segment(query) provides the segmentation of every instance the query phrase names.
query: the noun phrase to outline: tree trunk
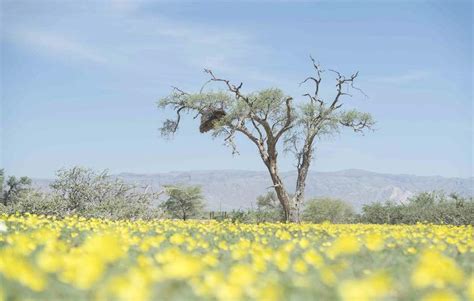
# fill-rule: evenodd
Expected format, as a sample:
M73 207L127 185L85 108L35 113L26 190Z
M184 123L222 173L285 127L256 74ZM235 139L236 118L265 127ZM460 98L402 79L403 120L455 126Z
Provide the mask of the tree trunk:
M279 200L284 212L285 223L286 222L292 221L290 214L291 209L290 199L286 190L284 186L283 182L279 176L278 171L277 164L276 160L269 160L265 163L271 176L273 184L273 187Z
M301 219L301 214L302 208L304 204L304 196L305 192L306 180L312 158L313 149L312 148L312 144L314 137L310 137L306 142L303 151L301 161L297 168L297 180L296 185L295 194L291 202L293 206L291 207L290 212L290 216L292 221L300 223Z
M309 169L309 165L303 168L298 169L298 176L296 186L295 194L291 202L293 206L290 209L290 214L292 221L297 222L301 222L301 212L304 204L304 200L306 181L307 174Z

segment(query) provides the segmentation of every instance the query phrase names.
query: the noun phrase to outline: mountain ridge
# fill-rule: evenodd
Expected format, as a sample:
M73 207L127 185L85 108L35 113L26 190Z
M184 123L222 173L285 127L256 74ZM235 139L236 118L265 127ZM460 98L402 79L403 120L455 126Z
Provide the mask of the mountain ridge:
M463 196L470 197L474 195L473 181L474 177L467 178L434 176L423 176L404 174L394 174L373 172L360 169L349 169L340 171L328 172L311 171L308 175L307 180L306 197L330 197L342 199L350 203L358 210L365 204L373 202L390 200L398 202L405 202L411 197L419 192L436 190L448 193L455 192ZM266 171L238 170L222 170L174 171L148 174L124 172L112 175L129 183L133 183L142 186L148 186L155 190L160 190L163 185L175 184L194 185L201 185L207 202L208 210L228 210L255 207L257 196L265 193L272 184ZM297 175L296 171L281 172L281 176L291 194ZM51 179L33 179L33 184L41 190L47 190Z

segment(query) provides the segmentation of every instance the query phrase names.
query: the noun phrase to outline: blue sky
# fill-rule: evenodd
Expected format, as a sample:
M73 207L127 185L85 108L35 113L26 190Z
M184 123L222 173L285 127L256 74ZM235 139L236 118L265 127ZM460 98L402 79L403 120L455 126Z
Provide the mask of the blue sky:
M470 1L350 1L288 1L200 2L131 0L77 1L49 1L1 0L1 164L9 174L51 177L58 168L79 165L118 172L151 173L178 170L237 169L264 170L254 146L242 139L238 140L240 155L234 157L221 141L199 134L196 122L190 118L173 141L160 139L158 128L166 113L157 109L154 103L175 85L188 90L197 89L206 79L201 69L210 67L218 74L243 83L246 91L269 87L280 87L297 99L306 91L297 84L312 72L308 55L312 54L325 67L348 73L360 70L359 85L370 96L350 99L346 104L372 113L377 121L376 131L361 135L345 132L318 141L313 170L324 171L358 168L381 172L468 177L472 175L472 5ZM293 170L293 160L291 156L282 159L281 170ZM327 93L332 92L333 84L328 77Z

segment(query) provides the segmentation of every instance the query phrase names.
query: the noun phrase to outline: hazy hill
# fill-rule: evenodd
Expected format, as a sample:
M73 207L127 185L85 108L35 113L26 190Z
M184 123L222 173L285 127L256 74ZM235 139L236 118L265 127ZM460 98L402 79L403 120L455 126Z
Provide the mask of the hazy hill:
M377 173L360 170L346 170L335 172L312 172L308 175L306 197L321 196L326 196L338 198L348 201L356 208L360 208L363 204L381 200L393 200L403 202L409 197L418 192L425 191L442 190L448 193L455 192L465 196L474 196L473 178L448 178L437 176L398 175ZM266 192L271 183L265 171L217 170L215 171L196 171L143 174L123 173L116 176L126 181L142 185L149 185L154 189L158 191L162 185L179 183L201 185L208 203L208 208L216 210L220 209L225 210L243 208L255 206L255 200L257 196ZM296 180L296 172L286 172L281 175L291 191ZM42 189L47 189L50 179L35 179L34 184Z

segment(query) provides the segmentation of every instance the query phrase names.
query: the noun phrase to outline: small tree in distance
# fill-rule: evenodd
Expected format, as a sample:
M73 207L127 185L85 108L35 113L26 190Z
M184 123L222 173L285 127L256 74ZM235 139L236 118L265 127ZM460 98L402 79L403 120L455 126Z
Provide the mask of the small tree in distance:
M190 93L175 87L171 94L159 101L159 107L172 109L176 114L176 118L165 120L161 129L162 135L169 137L178 130L182 113L191 113L196 117L201 117L200 133L211 131L212 137L222 137L225 144L232 148L234 154L237 150L234 138L239 134L249 139L257 148L259 154L270 175L276 194L285 214L285 221L300 222L300 211L303 204L307 176L313 157L317 137L336 132L345 127L357 132L361 132L372 127L375 123L370 114L351 109L343 109L343 99L353 96L351 90L364 93L353 84L358 76L358 71L347 77L334 70L327 70L335 75L335 94L330 98L322 97L321 90L322 76L325 72L315 60L311 57L315 75L307 77L301 84L312 83L314 89L310 92L303 94L304 100L299 100L295 105L293 97L287 95L280 89L272 88L250 93L242 92L243 83L235 85L230 80L217 77L212 70L204 69L209 79L197 93ZM280 176L278 162L279 150L288 151L295 155L297 178L294 194L291 198ZM211 83L222 84L226 91L205 91L206 86Z
M282 207L274 191L270 191L265 194L258 196L256 200L257 210L257 216L258 222L270 221L274 222L275 221L285 221L285 215Z
M0 198L2 198L3 194L4 178L4 169L0 169Z
M326 198L317 198L307 201L302 216L304 221L315 223L321 223L327 221L334 223L348 223L353 222L355 217L355 213L353 208L350 204L338 199Z
M57 177L54 182L50 184L51 192L51 198L62 206L62 212L57 214L62 215L77 214L92 217L102 217L114 219L131 218L142 218L147 219L161 216L155 204L158 200L161 192L148 191L148 187L141 187L134 184L127 183L123 180L110 175L106 170L97 172L91 169L76 166L69 169L62 169L57 172Z
M197 186L188 186L188 187L176 185L164 186L164 192L168 195L168 199L161 204L162 209L167 213L174 218L178 218L184 220L191 218L197 217L201 214L204 207L204 199L201 191L201 187Z
M4 169L0 169L0 199L2 204L6 206L7 205L15 203L25 194L32 189L31 188L32 181L29 177L24 177L16 178L15 176L11 176L5 181Z

